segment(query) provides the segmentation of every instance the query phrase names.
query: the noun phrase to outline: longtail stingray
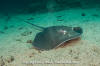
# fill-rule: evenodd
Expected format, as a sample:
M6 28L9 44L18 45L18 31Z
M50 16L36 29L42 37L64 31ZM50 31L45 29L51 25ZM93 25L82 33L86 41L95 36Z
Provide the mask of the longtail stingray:
M35 38L32 44L35 48L42 50L48 50L53 49L61 45L70 40L75 39L79 37L80 37L83 32L82 28L80 27L75 27L61 26L56 26L46 27L46 28L38 26L27 21L24 21L27 23L39 28L42 30L41 32L37 33Z

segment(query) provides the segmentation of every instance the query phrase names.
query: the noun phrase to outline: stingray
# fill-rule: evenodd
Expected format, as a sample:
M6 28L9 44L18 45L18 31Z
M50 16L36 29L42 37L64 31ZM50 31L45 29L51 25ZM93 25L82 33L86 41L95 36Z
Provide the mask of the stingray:
M32 25L41 29L41 32L37 33L33 42L32 45L36 48L40 50L48 50L53 49L61 45L70 40L75 39L79 37L80 37L83 32L82 28L80 27L75 27L61 26L56 26L46 27L46 28L38 26L29 22L25 21L27 23Z

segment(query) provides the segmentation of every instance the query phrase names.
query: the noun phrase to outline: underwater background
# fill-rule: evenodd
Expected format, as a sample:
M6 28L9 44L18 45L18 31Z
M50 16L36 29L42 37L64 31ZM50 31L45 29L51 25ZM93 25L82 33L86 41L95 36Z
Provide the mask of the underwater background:
M0 0L0 66L52 66L49 64L44 64L44 65L41 63L48 63L52 62L53 64L51 65L56 66L100 66L100 0ZM80 38L79 40L69 42L66 46L57 48L58 49L54 49L47 51L42 51L38 50L33 47L32 42L34 39L36 35L36 34L40 32L39 30L35 29L35 27L24 22L25 21L27 21L36 25L44 27L57 26L62 25L64 26L77 27L77 26L82 28L83 29L83 33ZM60 63L56 63L59 61L60 61Z

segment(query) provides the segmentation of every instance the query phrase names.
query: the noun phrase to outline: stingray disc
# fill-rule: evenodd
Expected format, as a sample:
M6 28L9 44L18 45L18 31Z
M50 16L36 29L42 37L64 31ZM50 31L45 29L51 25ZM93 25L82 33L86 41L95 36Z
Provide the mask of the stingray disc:
M34 47L35 47L41 50L49 50L57 47L62 44L64 44L64 42L74 39L80 37L80 36L82 33L82 29L79 27L74 27L60 26L53 26L51 27L45 28L43 31L37 34L36 35L36 36L33 42Z

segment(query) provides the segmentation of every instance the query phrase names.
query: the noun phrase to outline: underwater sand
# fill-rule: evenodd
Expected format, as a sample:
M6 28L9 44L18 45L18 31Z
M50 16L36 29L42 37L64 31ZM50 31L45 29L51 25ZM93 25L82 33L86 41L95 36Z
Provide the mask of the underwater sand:
M39 62L50 61L55 62L60 60L61 61L67 61L68 63L64 64L52 64L52 66L96 66L100 66L100 9L98 8L94 8L92 9L72 9L60 11L60 12L40 14L31 14L11 16L12 17L8 20L7 21L7 16L1 15L0 16L1 19L0 20L0 56L3 56L4 61L5 65L10 66L33 66L33 65L37 66L41 66L41 64L32 64L29 62L36 61L41 61ZM36 33L40 32L39 31L39 30L34 29L34 27L22 21L24 20L28 20L30 22L37 25L45 27L57 25L74 26L72 27L77 26L82 27L83 31L83 33L81 37L81 40L77 41L73 41L69 43L69 44L62 48L61 47L59 48L48 51L39 51L33 48L32 49L31 41L34 40ZM10 62L6 61L9 60L9 56L13 56L14 60ZM69 63L70 61L75 61L78 63ZM51 66L50 64L45 64L42 66ZM21 19L19 19L20 17ZM22 18L23 20L21 20Z

